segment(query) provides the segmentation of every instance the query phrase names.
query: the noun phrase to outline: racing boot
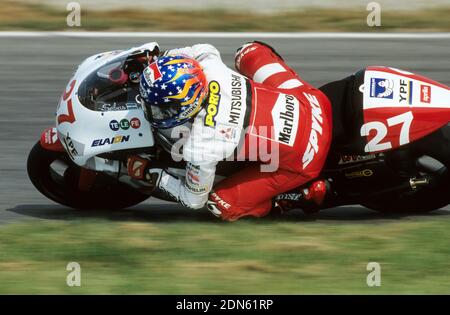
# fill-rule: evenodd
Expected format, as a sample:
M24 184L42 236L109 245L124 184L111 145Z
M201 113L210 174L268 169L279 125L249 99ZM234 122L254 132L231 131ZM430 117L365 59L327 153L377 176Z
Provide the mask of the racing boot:
M274 206L271 214L277 215L288 211L292 209L300 209L307 214L311 214L319 211L321 206L326 198L327 194L330 190L330 184L325 180L317 180L313 182L306 188L301 188L298 193L287 193L285 199L282 197L274 202Z
M327 182L324 180L317 180L312 183L311 183L309 187L302 189L302 191L305 200L312 201L318 206L322 205L325 198L328 190L329 190L329 186Z

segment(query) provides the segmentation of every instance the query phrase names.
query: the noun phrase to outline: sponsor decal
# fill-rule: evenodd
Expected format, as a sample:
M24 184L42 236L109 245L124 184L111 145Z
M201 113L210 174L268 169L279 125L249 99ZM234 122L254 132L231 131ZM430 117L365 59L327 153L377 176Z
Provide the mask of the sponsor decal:
M190 182L198 184L200 181L199 177L194 172L190 171L188 171L186 177L187 175L187 177Z
M338 165L343 165L361 162L361 161L365 161L374 159L378 156L375 154L370 154L368 155L341 155L339 160Z
M126 130L128 130L130 126L130 122L126 119L122 119L119 124L121 129Z
M180 114L180 117L181 119L190 117L191 116L195 113L196 113L200 106L196 103L192 103L185 111Z
M149 85L151 85L156 81L162 77L162 75L157 64L157 62L154 62L148 66L143 72L144 77Z
M286 94L280 94L272 110L272 117L274 124L275 137L278 142L283 143L290 146L294 145L296 135L298 127L299 115L299 102L294 96Z
M229 121L227 121L231 124L237 125L239 124L239 120L241 116L242 106L242 78L236 74L232 74L231 87L231 106L230 110Z
M345 173L345 176L350 179L365 177L369 177L373 175L373 171L370 169L364 169L364 170L347 173Z
M420 99L422 103L425 103L430 104L431 100L431 86L427 85L420 85Z
M284 193L277 196L276 196L275 200L278 201L299 201L301 200L303 195L299 193Z
M132 118L130 121L130 126L134 129L139 129L141 125L141 123L139 119L137 118Z
M240 53L238 55L236 59L236 68L239 69L240 69L240 63L242 58L249 53L257 49L257 46L252 44L246 44L248 45L244 46Z
M225 138L225 139L230 140L235 139L237 135L236 128L232 127L219 127L218 130L219 134Z
M110 138L97 139L92 142L91 147L95 147L99 146L116 144L121 143L128 142L130 138L130 135L123 136L119 135L121 136L117 136Z
M113 103L100 103L98 106L98 110L103 111L124 111L128 110L137 109L139 108L139 104L138 103L134 103L118 104L115 102Z
M105 103L101 105L100 108L101 111L120 111L127 110L127 107L124 105L119 105L115 103L111 104L107 103Z
M318 143L319 135L322 135L322 130L323 132L322 126L323 122L322 111L319 102L315 96L305 92L302 94L308 99L311 109L311 122L312 120L311 130L307 147L302 158L303 168L304 169L313 161L316 155L319 151L319 147Z
M400 82L399 98L399 102L401 103L406 101L407 103L411 105L412 104L413 88L413 82L409 80L405 80L401 79Z
M207 115L206 115L204 123L206 126L215 127L216 123L215 118L218 112L218 108L220 101L220 86L218 82L216 81L211 81L209 84L209 92L208 103L206 109Z
M138 118L134 118L129 121L127 119L123 119L119 122L116 120L114 120L110 121L109 125L110 129L114 131L118 131L120 129L124 130L128 130L131 126L133 129L137 129L140 128L141 124L140 120Z
M109 126L112 131L118 131L120 128L119 122L116 120L112 120L111 122L110 120Z
M370 97L374 98L393 99L393 97L394 81L389 79L379 78L371 78L370 87Z
M214 192L213 191L210 195L210 196L216 204L220 205L222 208L227 209L227 210L231 208L231 205L225 201Z
M186 167L186 174L185 187L193 193L196 194L201 194L207 192L207 187L200 184L200 166L191 164L192 163L188 163Z
M204 186L196 185L189 181L186 181L185 183L185 187L191 192L194 194L202 194L206 192L207 192L207 188Z
M58 140L57 134L54 130L53 128L50 128L46 130L44 134L44 143L48 145L51 145L57 142Z
M65 138L64 136L63 139L63 140L66 147L66 150L69 156L72 160L74 160L74 156L80 155L76 149L73 141L69 135L68 133Z

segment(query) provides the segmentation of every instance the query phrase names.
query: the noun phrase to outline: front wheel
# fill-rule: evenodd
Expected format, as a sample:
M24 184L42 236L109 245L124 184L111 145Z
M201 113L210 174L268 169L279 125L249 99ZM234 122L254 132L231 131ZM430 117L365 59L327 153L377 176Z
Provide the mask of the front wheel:
M95 182L88 191L83 191L78 188L78 184L81 168L70 160L65 152L55 152L44 149L38 141L32 149L28 157L27 166L28 176L35 187L44 195L48 198L58 203L72 208L81 209L121 209L136 205L146 200L149 196L141 193L134 189L103 173L96 173Z

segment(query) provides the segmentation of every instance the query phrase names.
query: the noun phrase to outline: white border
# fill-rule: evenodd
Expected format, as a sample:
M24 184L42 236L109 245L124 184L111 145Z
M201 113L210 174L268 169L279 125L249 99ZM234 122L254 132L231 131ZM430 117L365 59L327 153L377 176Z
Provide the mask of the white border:
M158 38L275 38L298 39L333 39L337 38L350 39L450 39L450 33L376 33L332 32L238 32L103 32L71 31L57 31L53 32L35 31L5 31L0 33L0 38L7 37L77 37L86 38L109 37L132 37L137 38L141 37Z

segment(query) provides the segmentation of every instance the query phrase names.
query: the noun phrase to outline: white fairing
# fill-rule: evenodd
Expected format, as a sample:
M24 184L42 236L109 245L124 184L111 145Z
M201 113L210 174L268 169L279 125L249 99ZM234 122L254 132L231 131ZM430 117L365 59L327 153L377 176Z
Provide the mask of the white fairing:
M118 108L113 106L106 108L102 111L95 111L83 106L78 97L78 90L82 82L93 72L116 58L120 58L134 51L144 49L154 50L158 43L150 43L139 47L135 47L125 51L114 51L97 54L86 59L79 67L70 81L60 101L57 111L56 125L59 138L69 155L75 163L81 166L92 165L95 156L104 153L121 150L154 146L154 139L149 122L146 120L144 112L139 102L132 102ZM125 119L128 123L124 123L124 128L118 127L115 122L119 123Z

